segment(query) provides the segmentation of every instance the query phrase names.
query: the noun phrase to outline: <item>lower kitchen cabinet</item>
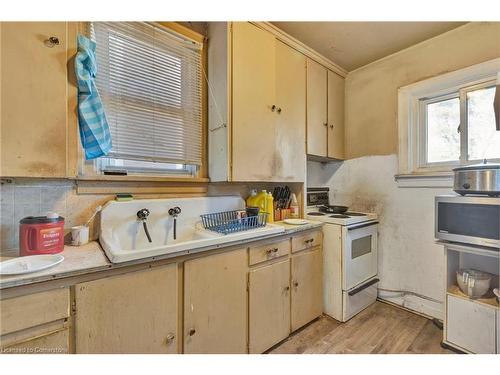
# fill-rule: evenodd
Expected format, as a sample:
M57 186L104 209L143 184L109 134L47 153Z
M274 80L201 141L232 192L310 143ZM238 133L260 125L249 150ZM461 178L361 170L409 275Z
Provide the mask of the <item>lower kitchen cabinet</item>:
M464 298L448 295L447 298L446 340L456 346L471 352L481 354L492 354L496 353L497 337L496 324L498 309L492 306L487 306Z
M223 253L217 254L186 261L184 265L184 352L189 354L196 353L247 353L247 293L246 289L247 277L247 249L243 248Z
M290 260L285 260L252 270L249 273L249 353L261 353L287 337L290 333Z
M177 337L178 315L178 279L177 264L172 264L83 283L75 285L75 325L76 353L178 353Z
M315 249L298 253L291 258L291 273L292 277L291 288L291 328L293 332L322 314L323 307L322 302L322 282L323 264L322 251L320 247Z

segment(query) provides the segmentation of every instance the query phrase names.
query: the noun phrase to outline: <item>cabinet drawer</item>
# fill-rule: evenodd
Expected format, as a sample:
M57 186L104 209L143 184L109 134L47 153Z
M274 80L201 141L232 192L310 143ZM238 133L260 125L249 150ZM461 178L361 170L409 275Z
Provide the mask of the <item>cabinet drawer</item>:
M474 301L448 295L447 300L446 339L451 343L473 353L482 354L493 354L496 350L495 325L496 313L495 308L482 305Z
M296 252L307 249L322 245L322 231L315 231L304 234L292 237L292 252Z
M249 265L252 265L270 260L289 254L290 250L290 239L284 240L262 244L257 246L249 247Z
M38 325L69 317L69 288L62 288L44 292L7 299L0 301L1 318L0 333L2 335Z

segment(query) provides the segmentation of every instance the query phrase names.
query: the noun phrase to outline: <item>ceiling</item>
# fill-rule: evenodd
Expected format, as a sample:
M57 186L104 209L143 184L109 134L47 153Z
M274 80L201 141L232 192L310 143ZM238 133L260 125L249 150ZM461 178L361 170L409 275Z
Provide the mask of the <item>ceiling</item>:
M346 70L351 71L362 66L415 44L465 24L465 22L272 22L273 24L336 63Z

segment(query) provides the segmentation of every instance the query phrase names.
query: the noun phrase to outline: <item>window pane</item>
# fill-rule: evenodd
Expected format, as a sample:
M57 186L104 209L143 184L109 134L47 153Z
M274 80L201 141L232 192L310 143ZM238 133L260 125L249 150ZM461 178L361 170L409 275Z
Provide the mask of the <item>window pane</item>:
M438 162L454 161L459 160L460 150L460 135L457 130L460 123L460 107L459 98L453 98L439 102L428 104L426 109L427 111L427 162L431 163Z
M493 103L495 92L495 87L476 90L467 93L468 138L469 156L469 160L475 160L487 158L500 158L500 132L496 130Z

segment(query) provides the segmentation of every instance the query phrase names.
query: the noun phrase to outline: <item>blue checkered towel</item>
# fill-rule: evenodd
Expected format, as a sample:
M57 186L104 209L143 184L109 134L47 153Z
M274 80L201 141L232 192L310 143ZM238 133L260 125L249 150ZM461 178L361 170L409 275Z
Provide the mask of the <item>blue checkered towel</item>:
M75 68L78 85L78 115L81 140L85 153L86 160L91 159L106 155L110 150L112 145L111 141L111 137L103 106L96 86L94 81L97 71L97 66L95 54L96 43L82 35L78 35L78 50L75 61Z

